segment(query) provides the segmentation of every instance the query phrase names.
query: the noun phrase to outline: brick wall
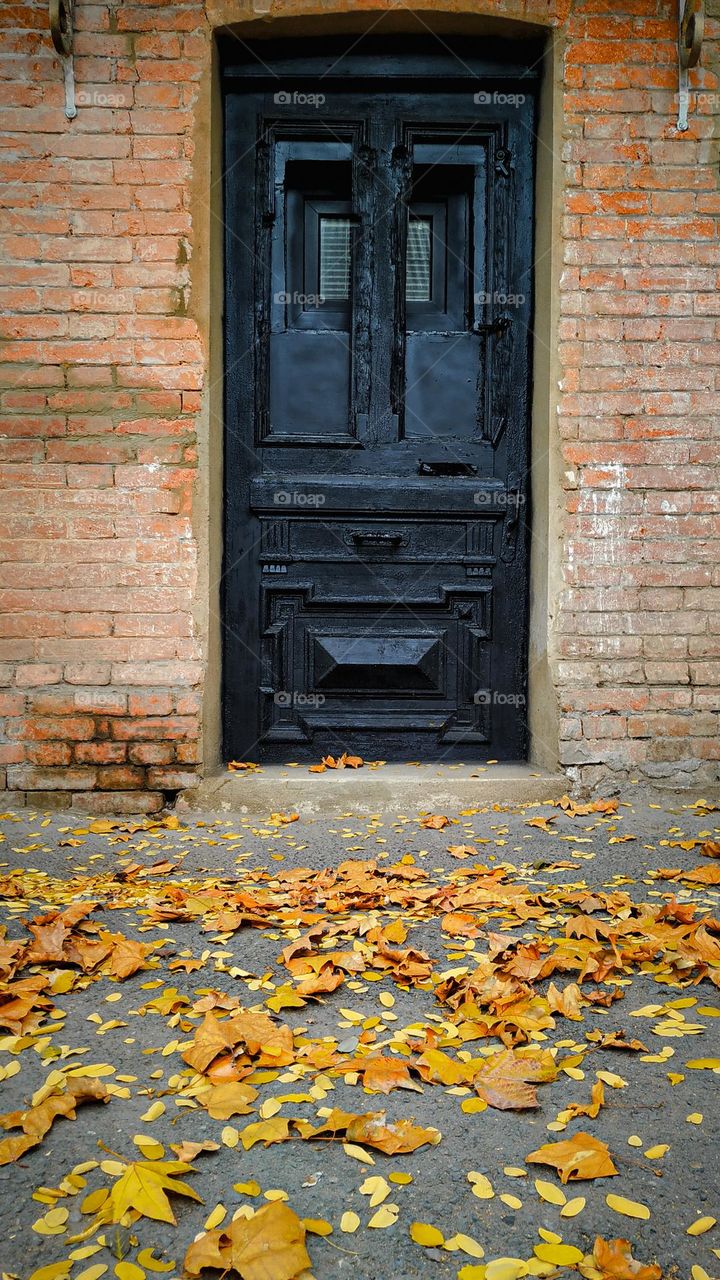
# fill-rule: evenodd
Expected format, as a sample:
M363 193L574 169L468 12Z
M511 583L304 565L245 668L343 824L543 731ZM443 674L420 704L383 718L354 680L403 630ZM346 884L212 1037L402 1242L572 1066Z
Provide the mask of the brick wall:
M711 4L702 68L690 74L696 89L689 133L677 134L676 5L645 0L575 4L567 22L568 45L565 64L565 219L559 356L563 370L559 420L566 491L563 591L557 624L555 673L562 711L561 761L587 784L601 782L610 771L673 785L705 785L717 780L720 755L720 477L718 441L720 418L720 270L718 159L718 6Z
M197 518L197 435L207 380L208 355L196 274L208 247L197 241L194 194L199 101L207 102L211 20L201 3L77 3L75 57L79 112L72 124L64 118L61 74L47 32L47 5L39 1L4 6L1 53L0 263L0 781L20 798L45 792L96 809L157 807L166 793L189 783L200 760L202 682L208 656L198 571L208 548ZM717 5L710 4L709 32L689 134L676 134L675 4L651 0L560 0L557 6L526 0L527 13L550 10L564 49L564 248L560 332L552 337L562 368L559 413L565 512L561 596L553 602L552 667L561 713L561 764L589 786L629 776L706 786L719 778L720 512L717 451L720 356L717 123ZM519 13L524 4L477 0L474 11ZM312 10L296 1L273 10Z

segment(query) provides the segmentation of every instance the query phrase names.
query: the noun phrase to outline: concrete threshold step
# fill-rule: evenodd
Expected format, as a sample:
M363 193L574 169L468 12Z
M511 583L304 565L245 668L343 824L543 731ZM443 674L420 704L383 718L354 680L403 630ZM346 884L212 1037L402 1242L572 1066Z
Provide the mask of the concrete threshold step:
M178 805L193 810L223 810L261 816L280 811L295 811L306 817L333 815L348 811L361 816L381 812L427 811L456 813L460 809L497 803L515 806L557 800L572 788L565 775L547 772L527 764L469 765L446 765L430 762L416 765L391 763L377 768L329 770L321 774L310 774L306 766L268 765L247 773L217 773L202 780L197 786L182 793Z

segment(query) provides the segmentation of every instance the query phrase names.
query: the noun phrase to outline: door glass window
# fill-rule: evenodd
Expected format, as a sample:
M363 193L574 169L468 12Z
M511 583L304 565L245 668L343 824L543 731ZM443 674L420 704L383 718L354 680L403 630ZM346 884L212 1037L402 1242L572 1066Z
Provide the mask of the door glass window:
M348 300L350 295L351 257L351 223L349 219L321 215L319 222L320 252L320 268L319 291L322 298L328 300Z
M406 269L406 298L408 302L427 302L431 300L432 260L432 220L428 217L419 217L410 215L408 230Z

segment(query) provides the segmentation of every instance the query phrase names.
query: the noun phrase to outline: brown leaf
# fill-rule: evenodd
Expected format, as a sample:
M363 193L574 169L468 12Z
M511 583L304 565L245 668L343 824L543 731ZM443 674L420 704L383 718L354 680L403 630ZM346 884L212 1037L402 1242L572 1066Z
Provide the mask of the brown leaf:
M195 1030L193 1045L182 1054L182 1059L197 1071L202 1073L219 1054L234 1047L237 1042L237 1038L227 1022L221 1022L211 1013L206 1013L202 1025Z
M364 1087L369 1091L387 1094L396 1088L417 1089L411 1078L408 1063L401 1059L375 1055L370 1057L353 1059L342 1063L343 1071L355 1071L362 1074Z
M526 1162L550 1165L556 1168L563 1183L570 1181L583 1180L612 1176L618 1173L606 1144L588 1133L580 1132L573 1137L559 1142L545 1144L526 1157Z
M557 1078L557 1069L551 1054L547 1053L534 1057L508 1050L489 1059L474 1080L475 1092L493 1108L503 1110L524 1110L538 1108L537 1092L528 1081L547 1082Z
M213 1141L207 1140L199 1142L185 1140L180 1143L170 1145L178 1160L189 1164L199 1155L205 1153L211 1153L220 1150L220 1144Z
M214 1085L198 1094L198 1100L207 1110L210 1116L218 1120L226 1120L235 1115L245 1115L251 1113L253 1109L251 1104L258 1098L258 1091L250 1085L232 1081L225 1084Z
M425 829L442 830L450 823L449 818L443 815L427 815L420 820L420 827Z
M570 1119L576 1118L580 1116L585 1116L591 1118L596 1118L601 1108L605 1103L604 1087L602 1081L598 1081L591 1087L591 1099L589 1103L571 1103L564 1110L563 1115Z
M472 856L478 856L478 851L474 846L461 844L457 845L448 846L448 852L455 858L459 860L464 860Z
M632 1257L630 1242L621 1238L605 1241L600 1237L596 1237L593 1250L594 1259L598 1269L607 1280L662 1280L662 1271L660 1267L652 1264L643 1265Z
M290 1207L279 1200L263 1206L251 1219L236 1218L226 1227L207 1232L189 1246L184 1259L184 1271L191 1277L198 1276L204 1268L213 1268L224 1272L234 1269L245 1280L293 1280L310 1267L310 1259L305 1246L305 1226Z
M577 803L565 794L555 805L560 808L570 817L587 816L592 813L617 813L619 801L615 798L605 800L600 799L584 804Z

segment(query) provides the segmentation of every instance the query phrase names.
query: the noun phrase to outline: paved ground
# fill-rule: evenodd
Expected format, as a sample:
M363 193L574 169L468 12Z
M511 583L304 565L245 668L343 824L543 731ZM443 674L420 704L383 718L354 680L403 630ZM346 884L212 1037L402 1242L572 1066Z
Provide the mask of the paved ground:
M42 935L46 956L11 973L20 953L4 945L1 962L14 983L40 975L48 1005L23 1019L6 986L0 1005L7 1033L0 1041L0 1110L24 1112L54 1070L67 1090L71 1071L104 1064L96 1078L114 1091L108 1102L78 1105L76 1120L58 1117L39 1144L1 1168L0 1275L15 1277L139 1280L161 1259L169 1277L181 1277L186 1248L207 1223L227 1225L239 1207L264 1205L281 1192L300 1219L325 1220L333 1234L307 1234L312 1275L318 1280L429 1277L511 1280L523 1274L557 1274L536 1248L560 1239L581 1252L568 1258L561 1274L607 1275L590 1260L596 1236L630 1239L637 1259L689 1280L720 1276L720 1225L688 1236L698 1217L720 1217L717 1099L720 1068L720 993L709 977L718 950L717 921L698 931L699 918L717 916L718 886L692 880L692 868L720 867L702 848L720 837L720 814L701 806L647 807L632 799L614 813L568 816L549 804L513 811L450 812L445 830L423 829L418 812L294 821L183 814L168 826L94 823L65 814L3 813L0 876L8 940L30 938L23 921L85 901L98 903L88 920ZM222 1015L223 997L292 1028L291 1060L278 1069L244 1044L244 1081L259 1092L247 1114L214 1120L193 1090L199 1078L180 1056L194 1043L206 1003ZM458 1067L504 1048L494 1036L462 1038L490 1007L505 1038L526 1055L552 1049L559 1078L538 1086L538 1110L498 1110L468 1083L434 1082L418 1060L438 1050ZM148 1219L103 1226L89 1212L124 1172L120 1160L175 1158L172 1144L210 1140L220 1150L198 1154L184 1178L204 1203L172 1195L176 1226ZM390 1157L372 1146L300 1138L244 1150L242 1129L261 1118L298 1117L319 1125L330 1107L357 1114L385 1110L390 1122L410 1117L441 1132L440 1143ZM568 919L601 922L578 930L589 972L570 966L551 975L561 990L582 976L581 991L624 997L547 1019L547 982L532 961L568 945ZM580 1131L606 1143L619 1175L561 1185L554 1169L525 1161L542 1144L570 1138ZM357 972L335 969L343 984L292 1008L285 997L303 977L277 961L280 951L314 926L319 930L302 955L364 954ZM114 953L95 968L73 961L72 938L86 946L110 934L163 945L121 983L113 975ZM368 1053L413 1063L412 1088L369 1094L346 1063ZM490 955L493 1000L481 1009L438 1001L449 984L471 977ZM385 947L429 956L427 972L411 978L412 956L384 968L367 940L386 927L402 928ZM336 868L347 859L375 861L355 888L340 877L292 876L296 868ZM411 1223L435 1226L447 1244L460 1232L485 1251L421 1244L411 1239ZM588 1104L600 1071L606 1097L598 1115L558 1119L570 1103ZM571 1218L535 1188L536 1178L585 1205ZM598 1049L595 1031L641 1040L647 1050ZM609 1193L647 1206L647 1219L626 1217L606 1203ZM363 1186L367 1177L386 1179L386 1199L373 1207ZM484 1200L475 1195L467 1173L487 1175L495 1195ZM526 983L525 1019L511 1020L518 983ZM683 869L691 878L658 879L666 868ZM341 1228L348 1211L361 1220L354 1233ZM474 885L483 900L468 904L462 895ZM548 830L527 823L548 818Z

